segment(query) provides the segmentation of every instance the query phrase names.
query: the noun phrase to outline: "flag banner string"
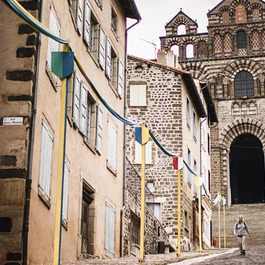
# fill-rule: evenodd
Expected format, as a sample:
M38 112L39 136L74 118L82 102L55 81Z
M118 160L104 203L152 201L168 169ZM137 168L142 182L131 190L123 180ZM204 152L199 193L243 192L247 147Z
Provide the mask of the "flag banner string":
M33 28L37 31L40 32L58 42L69 46L69 50L73 51L69 45L69 41L67 41L53 34L53 33L34 17L26 10L15 0L3 0L4 3L9 7L19 16L24 20ZM111 113L114 116L125 124L131 126L138 126L143 123L143 121L135 122L130 121L126 119L119 114L112 108L109 105L101 96L93 84L88 77L83 68L81 64L76 56L74 56L75 61L78 67L85 78L95 93L96 95L103 104ZM169 152L164 148L163 147L156 138L150 129L149 128L149 132L152 139L155 143L161 150L163 153L170 157L175 157L180 155L178 154L173 154ZM148 126L145 123L146 127Z

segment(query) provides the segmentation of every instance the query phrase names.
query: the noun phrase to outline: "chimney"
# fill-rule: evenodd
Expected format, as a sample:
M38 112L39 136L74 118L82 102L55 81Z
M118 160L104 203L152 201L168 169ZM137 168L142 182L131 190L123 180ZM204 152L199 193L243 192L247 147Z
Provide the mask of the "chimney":
M178 59L177 55L174 54L173 51L169 51L167 52L164 50L158 50L157 57L157 62L158 62L162 64L177 68L178 66Z

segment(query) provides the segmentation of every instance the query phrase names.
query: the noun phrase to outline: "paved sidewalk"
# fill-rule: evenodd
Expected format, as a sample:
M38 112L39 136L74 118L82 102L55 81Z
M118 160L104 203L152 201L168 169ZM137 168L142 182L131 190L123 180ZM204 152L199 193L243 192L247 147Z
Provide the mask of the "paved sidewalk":
M162 254L146 255L143 263L139 263L138 258L134 257L117 258L111 259L89 259L77 261L75 262L63 263L63 265L140 265L138 264L147 265L164 265L178 263L182 261L189 260L195 258L212 257L216 257L216 254L224 254L228 252L231 253L237 249L207 249L209 250L203 250L202 254L198 252L182 252L180 257L176 257L176 253ZM184 264L186 263L179 263Z

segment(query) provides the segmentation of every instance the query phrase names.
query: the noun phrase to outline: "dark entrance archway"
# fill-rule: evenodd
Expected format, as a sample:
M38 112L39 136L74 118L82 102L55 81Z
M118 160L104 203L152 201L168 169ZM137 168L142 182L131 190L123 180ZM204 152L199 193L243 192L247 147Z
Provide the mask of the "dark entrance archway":
M233 142L231 146L230 157L230 178L231 190L232 204L256 203L260 203L264 202L264 157L262 144L258 138L250 134L242 134L236 138Z

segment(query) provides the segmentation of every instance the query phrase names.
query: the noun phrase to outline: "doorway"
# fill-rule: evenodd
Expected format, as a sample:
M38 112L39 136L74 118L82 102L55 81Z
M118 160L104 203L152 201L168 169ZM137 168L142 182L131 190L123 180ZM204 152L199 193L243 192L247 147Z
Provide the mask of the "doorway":
M87 185L87 184L83 183L82 205L81 226L82 243L81 252L83 254L88 254L93 255L94 253L94 236L95 232L94 225L95 215L94 190Z
M235 139L232 143L230 153L230 174L231 194L232 204L241 204L264 203L264 157L263 148L261 143L259 139L253 135L249 134L242 134Z

